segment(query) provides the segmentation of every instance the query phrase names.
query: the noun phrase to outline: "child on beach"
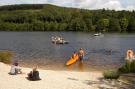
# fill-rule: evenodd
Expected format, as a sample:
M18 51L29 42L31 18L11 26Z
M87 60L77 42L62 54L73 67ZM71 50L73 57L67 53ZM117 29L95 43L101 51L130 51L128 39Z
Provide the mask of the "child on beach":
M18 65L18 62L14 62L12 66L11 65L10 73L8 73L12 75L21 74L22 73L21 69Z

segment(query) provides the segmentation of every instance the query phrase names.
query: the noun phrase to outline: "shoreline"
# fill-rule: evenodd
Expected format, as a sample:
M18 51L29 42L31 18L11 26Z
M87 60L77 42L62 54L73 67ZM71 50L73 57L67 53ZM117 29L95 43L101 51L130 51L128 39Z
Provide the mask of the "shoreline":
M114 69L118 68L123 64L115 65L99 65L87 64L87 63L85 60L83 63L77 62L72 65L68 66L67 67L64 63L60 63L56 64L58 63L55 63L51 64L53 63L47 64L49 63L45 64L40 63L30 62L22 61L18 60L20 66L29 68L33 68L34 66L38 66L39 69L46 70L62 71L71 71L75 72L73 71L78 72L78 71L81 72L92 72L93 70L93 72L97 71L102 72L109 69Z
M79 66L76 64L74 64L70 66L57 65L59 66L55 65L51 66L45 66L47 65L43 66L37 65L39 69L43 70L47 70L60 71L65 71L78 72L102 72L109 69L115 69L121 67L119 66L110 66L112 67L108 66L95 66L91 65L89 68L86 66ZM20 63L21 67L28 68L32 68L35 66L26 64L21 64Z

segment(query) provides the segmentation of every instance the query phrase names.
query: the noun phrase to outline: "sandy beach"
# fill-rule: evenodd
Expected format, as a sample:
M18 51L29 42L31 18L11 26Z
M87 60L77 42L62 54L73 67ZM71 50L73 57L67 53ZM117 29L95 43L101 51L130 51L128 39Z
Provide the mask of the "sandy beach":
M29 68L22 68L22 71L26 74L10 75L8 73L10 69L10 66L2 63L0 63L0 77L1 75L0 82L0 89L94 89L94 88L96 89L95 86L91 86L86 83L91 80L92 81L98 81L97 79L102 77L102 74L100 73L83 72L75 72L63 71L59 71L43 70L39 70L40 74L40 76L42 80L38 81L30 81L26 79L27 75L31 69Z
M22 72L23 70L24 74L13 75L9 75L8 73L10 69L10 66L2 63L0 63L0 89L107 89L105 88L114 89L120 89L116 87L115 86L110 84L103 80L102 81L103 77L101 72L83 72L64 71L59 71L47 70L43 70L39 69L40 75L40 76L42 80L38 81L30 81L26 79L27 75L27 72L28 74L30 70L31 72L31 68L26 68L22 67Z

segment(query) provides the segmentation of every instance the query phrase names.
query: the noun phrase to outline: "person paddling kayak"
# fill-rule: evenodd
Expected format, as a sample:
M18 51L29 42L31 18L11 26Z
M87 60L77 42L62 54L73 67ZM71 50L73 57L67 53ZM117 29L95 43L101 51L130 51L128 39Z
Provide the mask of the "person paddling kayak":
M78 54L75 52L74 52L71 57L74 59L74 58L78 58Z

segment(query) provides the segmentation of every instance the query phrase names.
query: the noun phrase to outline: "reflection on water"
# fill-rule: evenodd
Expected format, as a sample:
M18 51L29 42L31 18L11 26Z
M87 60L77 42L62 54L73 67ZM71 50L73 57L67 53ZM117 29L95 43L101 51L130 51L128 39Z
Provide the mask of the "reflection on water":
M105 33L103 37L94 37L93 34L80 32L0 32L0 50L8 50L12 51L16 53L16 55L14 58L15 60L19 60L22 65L31 66L35 64L40 65L38 66L47 69L67 69L65 66L65 62L69 59L72 53L79 50L79 48L83 48L84 49L86 54L85 55L84 61L85 62L81 63L78 62L68 68L70 70L74 70L74 69L83 71L88 69L88 70L93 67L104 68L115 67L119 66L124 63L124 58L126 51L128 48L132 48L134 50L135 43L134 38L135 40L135 34L106 34ZM62 45L58 45L52 44L51 39L52 34L55 35L61 36L65 38L65 40L69 41L69 44Z
M68 70L72 70L72 65L74 64L67 66L66 66Z
M71 65L67 66L66 66L68 70L74 70L76 67L76 70L80 71L84 71L84 65L82 61L77 61L77 62Z
M84 65L82 61L80 61L79 60L78 67L80 71L84 71Z

